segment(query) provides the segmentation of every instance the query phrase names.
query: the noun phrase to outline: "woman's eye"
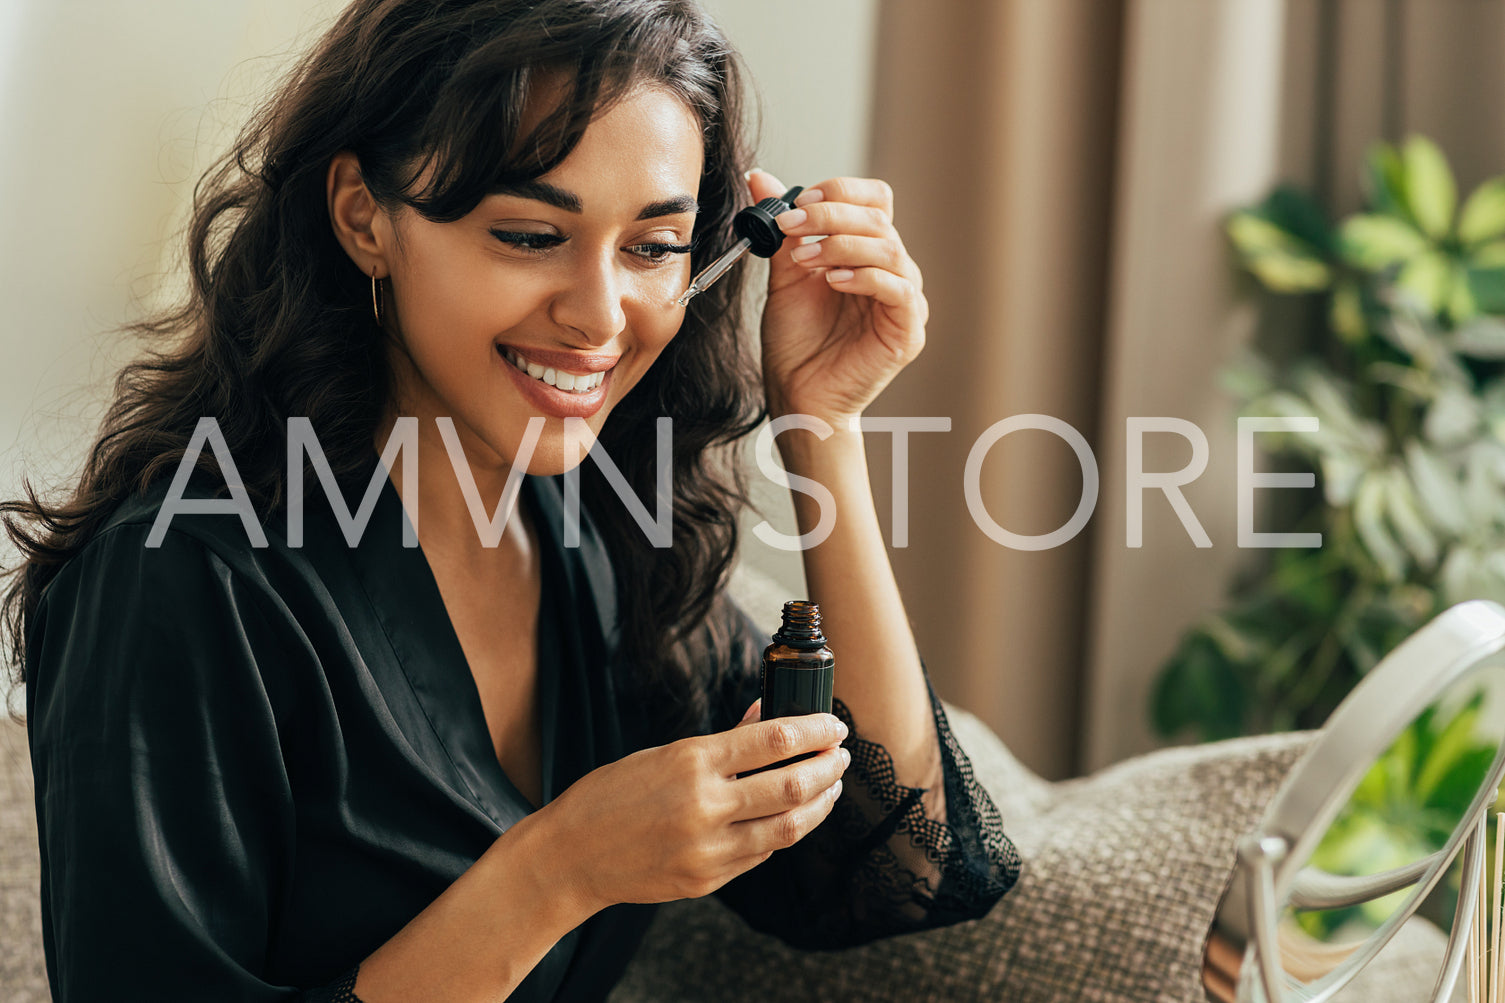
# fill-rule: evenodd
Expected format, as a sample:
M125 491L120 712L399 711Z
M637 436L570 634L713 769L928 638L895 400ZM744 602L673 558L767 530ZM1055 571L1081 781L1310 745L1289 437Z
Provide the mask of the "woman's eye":
M504 243L522 250L535 252L549 249L565 242L566 238L556 234L528 232L517 232L492 229L491 233L495 238Z
M652 263L660 263L665 261L672 255L689 253L692 249L692 244L679 244L652 242L632 245L626 249Z

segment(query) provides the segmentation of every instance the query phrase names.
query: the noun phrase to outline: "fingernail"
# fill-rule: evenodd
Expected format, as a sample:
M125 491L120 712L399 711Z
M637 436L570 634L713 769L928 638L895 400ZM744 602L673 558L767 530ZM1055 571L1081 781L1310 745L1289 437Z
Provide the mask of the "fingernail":
M842 782L839 778L834 785L830 788L832 800L835 800L839 798L842 788Z
M824 197L823 193L819 188L806 189L795 199L794 204L797 206L802 206L822 201Z
M757 167L753 167L743 173L743 177L745 181L750 180L751 174L762 169Z
M803 209L791 209L779 214L775 218L782 229L787 231L805 222L809 214Z
M811 260L821 253L821 244L817 242L813 243L803 244L795 248L791 252L791 259L797 262L803 262Z
M854 271L849 269L832 269L826 273L827 282L836 283L850 281L854 276Z
M842 755L844 763L844 769L850 765L852 757L850 751L842 747L840 751Z

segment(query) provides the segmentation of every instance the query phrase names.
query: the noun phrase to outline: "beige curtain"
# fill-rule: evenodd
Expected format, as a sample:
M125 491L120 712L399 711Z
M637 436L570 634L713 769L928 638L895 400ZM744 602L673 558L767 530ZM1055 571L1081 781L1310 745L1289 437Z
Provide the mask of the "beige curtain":
M911 448L909 546L892 554L923 654L938 691L984 717L1027 763L1050 776L1070 772L1080 711L1092 529L1057 549L1032 552L1005 550L975 527L964 500L963 471L972 444L992 423L1016 413L1051 414L1094 440L1108 264L1121 20L1115 3L917 3L895 0L881 7L876 78L873 170L896 188L896 220L925 276L931 316L926 350L879 401L883 414L951 417L952 432L917 434ZM1043 432L1022 432L1000 441L980 471L990 517L1014 533L1047 533L1068 521L1082 487L1075 453ZM873 448L874 482L882 494L888 482L885 450Z
M1145 714L1151 682L1188 624L1221 602L1233 574L1250 555L1236 549L1233 414L1214 377L1257 321L1244 284L1230 267L1219 223L1229 209L1258 199L1279 179L1313 187L1340 213L1359 203L1358 166L1368 142L1421 130L1448 152L1464 189L1505 168L1505 96L1498 50L1505 37L1505 4L1496 0L887 0L880 6L872 169L895 184L900 228L925 273L932 314L928 348L881 401L884 414L952 417L952 433L915 436L910 463L910 542L893 557L936 689L983 716L1030 766L1051 777L1069 776L1153 746ZM966 510L962 477L969 449L988 425L1021 412L1056 416L1080 432L1092 446L1101 477L1097 508L1086 530L1067 545L1036 552L1009 550L983 535ZM1040 431L1012 434L988 452L980 489L991 518L1016 534L1048 533L1070 518L1083 485L1077 459L1066 443ZM1143 547L1126 547L1126 418L1168 415L1198 424L1210 443L1207 469L1184 493L1213 545L1199 549L1158 491L1144 495ZM1144 470L1175 471L1188 463L1192 449L1176 435L1150 434L1144 439ZM886 450L874 446L875 482L887 487Z

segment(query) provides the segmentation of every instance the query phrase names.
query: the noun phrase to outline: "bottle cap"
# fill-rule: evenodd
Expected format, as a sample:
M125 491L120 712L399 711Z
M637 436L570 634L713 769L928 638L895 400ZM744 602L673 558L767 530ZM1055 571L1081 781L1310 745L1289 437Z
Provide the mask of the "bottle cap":
M777 252L782 245L785 236L775 221L775 217L793 208L794 199L803 191L803 186L794 186L781 196L766 198L738 212L733 219L733 230L740 237L747 239L750 244L749 251L767 259Z

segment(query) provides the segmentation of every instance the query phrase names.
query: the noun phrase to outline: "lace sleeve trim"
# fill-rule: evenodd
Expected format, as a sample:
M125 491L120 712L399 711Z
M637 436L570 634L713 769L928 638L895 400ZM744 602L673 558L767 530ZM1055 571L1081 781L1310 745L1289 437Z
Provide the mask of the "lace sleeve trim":
M308 993L304 997L307 1003L363 1003L353 990L358 978L359 963L335 981Z
M957 742L927 676L927 684L937 736L934 759L913 769L925 786L900 784L888 749L862 735L847 705L836 699L832 711L849 726L844 746L852 753L841 795L829 816L806 837L731 882L715 893L755 929L805 949L835 949L981 917L1015 884L1023 867L1017 850L1004 833L1002 819L991 798L975 778L970 761Z
M854 876L869 894L878 913L888 912L901 928L923 929L982 916L1016 883L1023 865L1016 848L1004 833L1002 817L986 790L977 782L970 762L957 741L927 675L926 679L940 755L929 786L911 787L898 782L892 758L885 746L864 738L849 709L839 700L833 701L833 712L849 726L849 737L843 744L852 755L843 796L833 810L834 824L854 855L865 854L867 859Z

